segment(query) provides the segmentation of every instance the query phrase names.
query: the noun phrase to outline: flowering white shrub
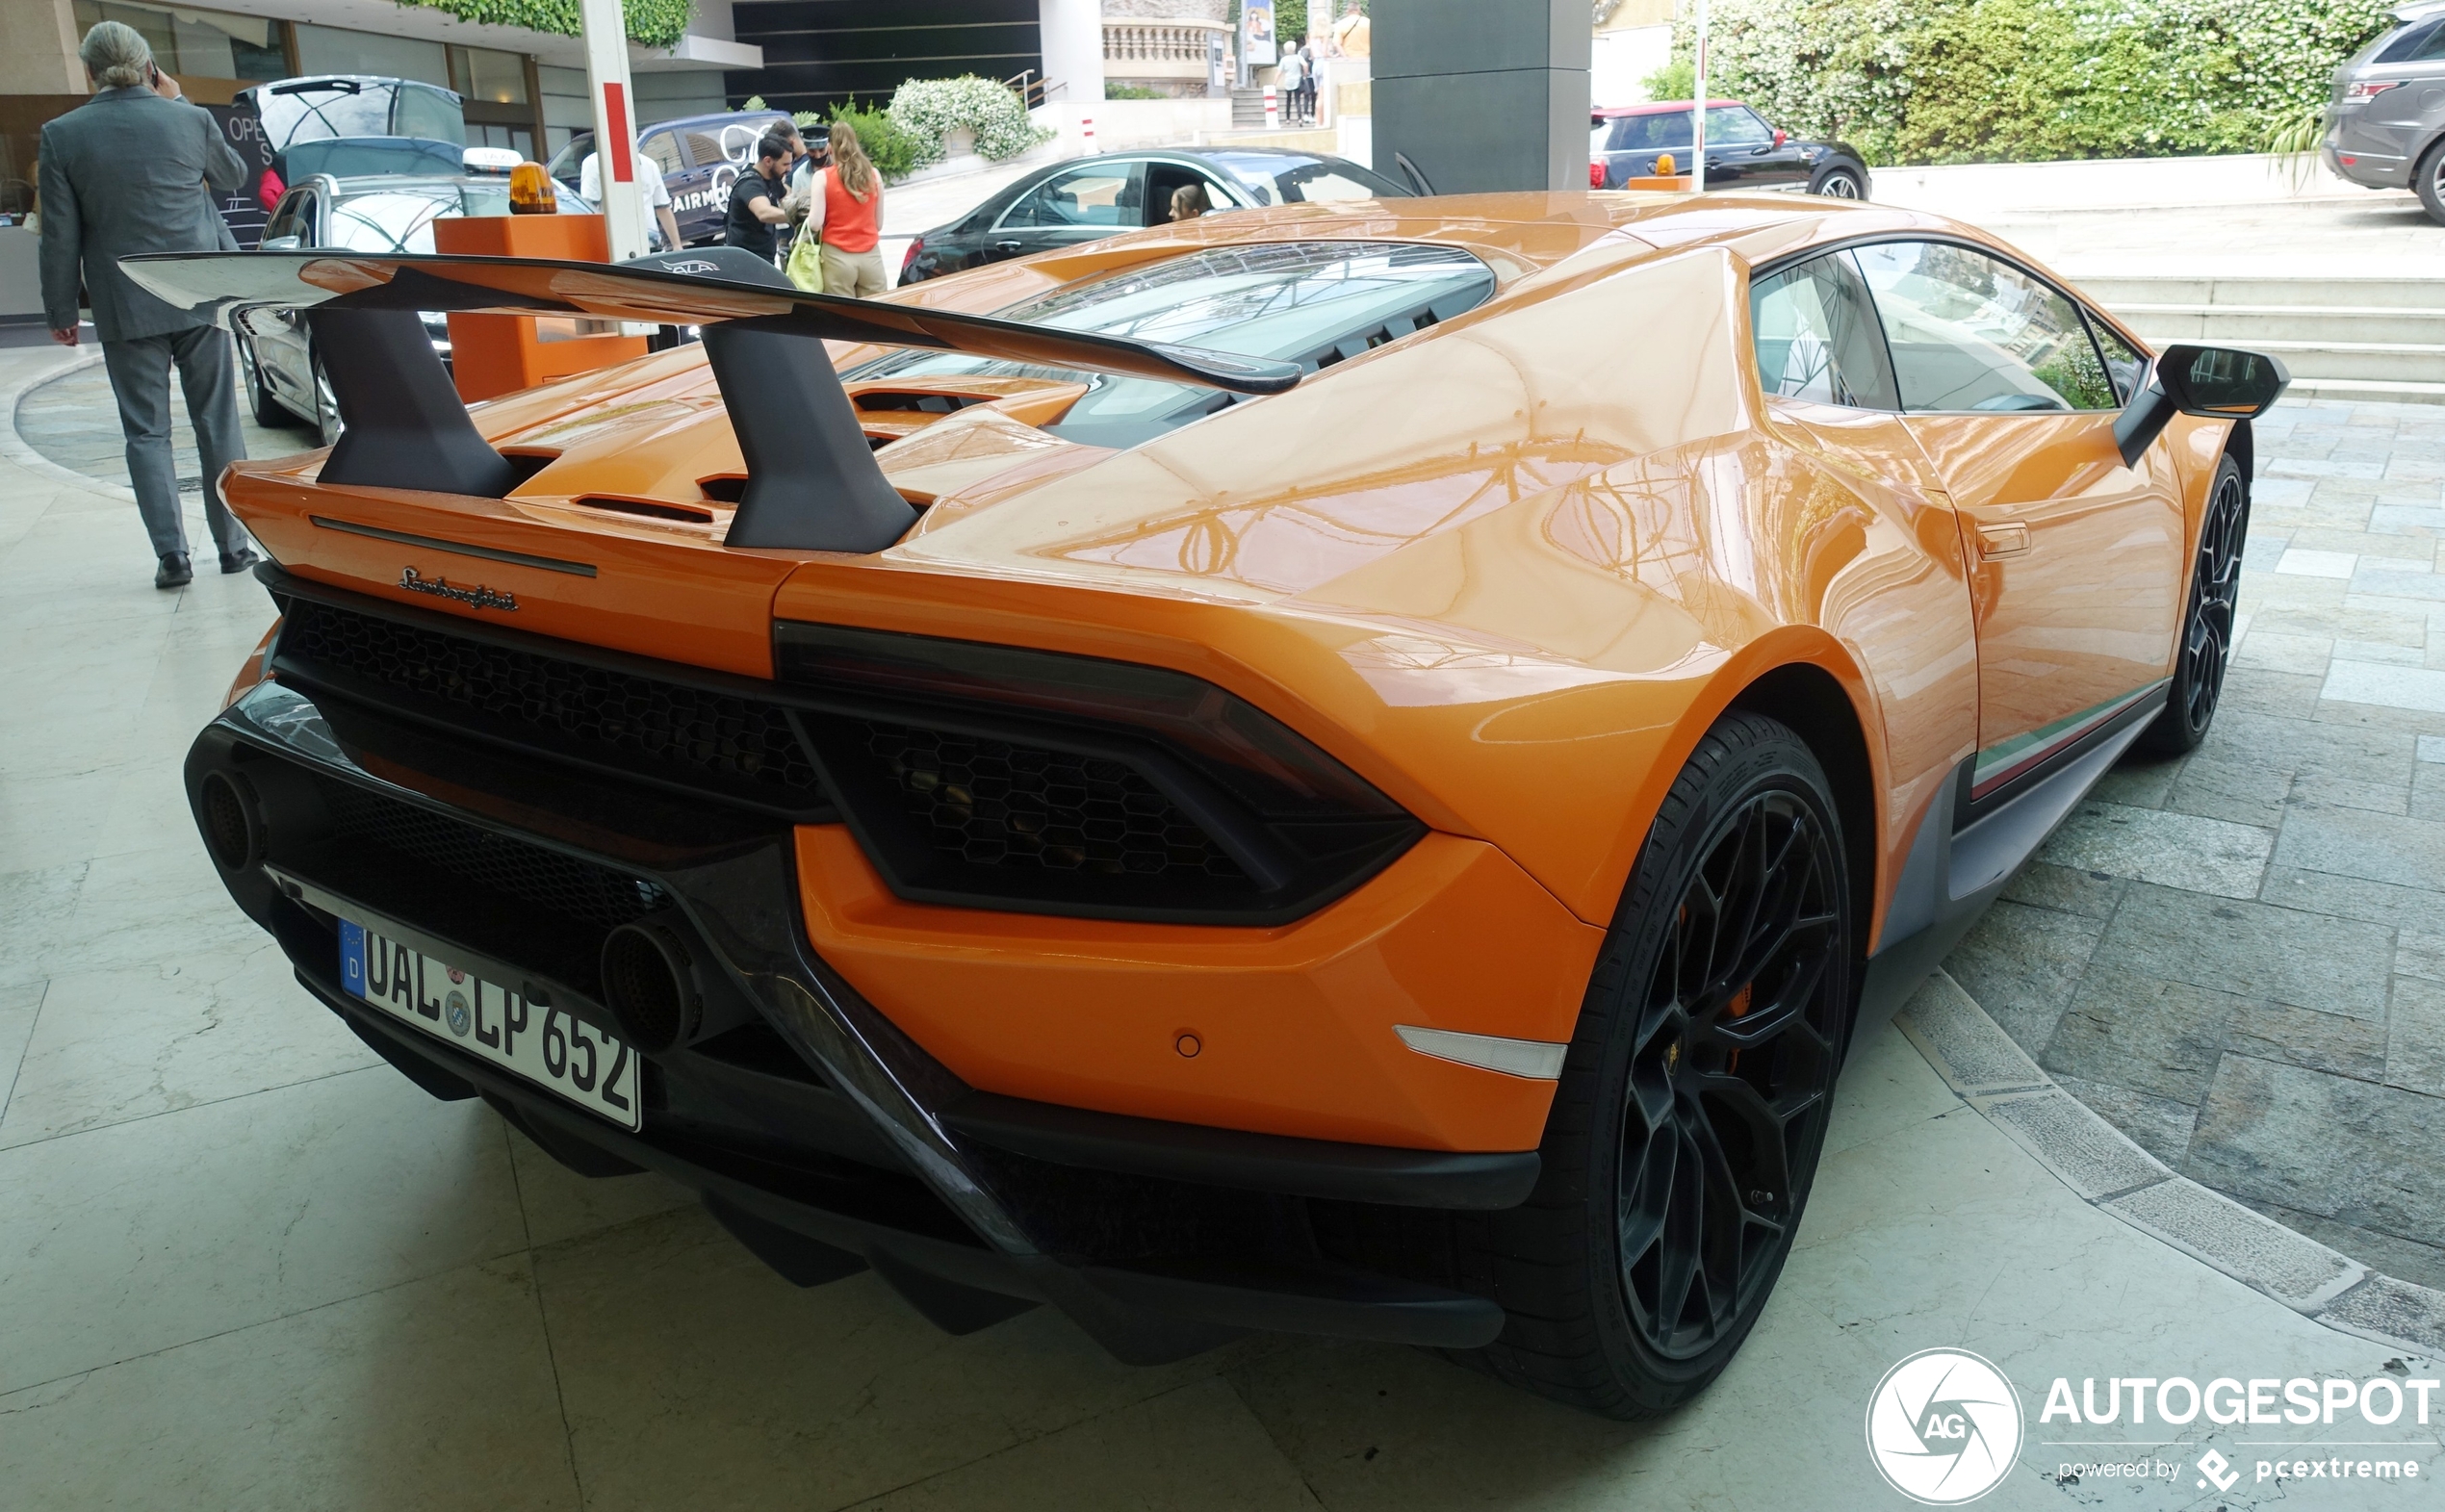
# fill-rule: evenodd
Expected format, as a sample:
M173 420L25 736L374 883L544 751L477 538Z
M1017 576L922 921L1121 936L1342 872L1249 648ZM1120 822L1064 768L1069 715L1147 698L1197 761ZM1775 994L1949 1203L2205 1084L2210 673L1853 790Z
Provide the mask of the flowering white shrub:
M2298 121L2327 99L2334 66L2390 23L2391 0L1712 0L1710 94L1744 98L1774 123L1798 134L1846 140L1877 164L2007 161L2262 150L2278 128ZM1675 37L1682 57L1690 50L1690 25L1685 19Z
M894 94L888 111L896 124L924 146L924 163L938 162L943 155L943 141L951 131L963 127L973 129L977 153L991 161L1010 158L1052 139L1054 132L1032 125L1016 93L996 82L970 75L957 78L905 82Z

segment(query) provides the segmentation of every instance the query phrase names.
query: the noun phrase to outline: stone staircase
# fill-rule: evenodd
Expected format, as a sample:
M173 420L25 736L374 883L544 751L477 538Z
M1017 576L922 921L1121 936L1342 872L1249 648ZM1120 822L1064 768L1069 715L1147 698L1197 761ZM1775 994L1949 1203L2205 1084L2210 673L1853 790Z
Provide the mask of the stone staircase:
M1231 91L1232 113L1232 130L1261 130L1266 128L1262 88L1235 89Z
M2445 404L2445 280L2345 275L2316 278L2101 275L2077 280L2079 287L2153 343L2186 340L2229 343L2271 352L2283 360L2294 375L2293 395L2304 397Z

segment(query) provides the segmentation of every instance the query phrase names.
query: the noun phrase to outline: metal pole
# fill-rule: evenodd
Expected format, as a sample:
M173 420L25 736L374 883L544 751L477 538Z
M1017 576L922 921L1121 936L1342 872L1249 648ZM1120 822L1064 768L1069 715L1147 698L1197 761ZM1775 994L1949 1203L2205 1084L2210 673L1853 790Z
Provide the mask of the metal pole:
M1696 36L1693 85L1694 99L1692 109L1693 142L1692 192L1703 193L1706 189L1706 109L1708 98L1708 0L1696 0Z
M648 250L642 235L642 195L635 178L633 101L622 0L578 0L593 114L600 186L610 259L616 262L642 255Z

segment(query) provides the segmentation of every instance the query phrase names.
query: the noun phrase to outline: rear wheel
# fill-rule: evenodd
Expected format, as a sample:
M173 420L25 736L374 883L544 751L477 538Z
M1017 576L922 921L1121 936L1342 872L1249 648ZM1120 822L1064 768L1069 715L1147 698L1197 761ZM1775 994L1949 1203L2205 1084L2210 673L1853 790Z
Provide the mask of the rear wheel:
M1829 197L1863 200L1868 196L1864 175L1852 167L1837 165L1821 169L1810 187L1810 192Z
M2214 719L2231 652L2249 509L2247 490L2237 462L2228 454L2220 460L2202 523L2191 587L2167 705L2135 742L2142 751L2158 756L2179 756L2196 748L2204 738Z
M1458 1220L1456 1256L1507 1310L1506 1330L1477 1360L1499 1376L1573 1405L1623 1420L1659 1415L1696 1396L1723 1370L1756 1321L1787 1258L1814 1175L1852 1009L1853 913L1837 814L1820 763L1789 728L1758 714L1733 713L1707 734L1669 791L1619 909L1588 990L1542 1145L1543 1176L1528 1206Z
M256 423L268 427L293 425L296 421L279 401L267 383L250 339L240 333L235 340L242 381L247 396L250 411Z
M2441 139L2425 152L2414 168L2412 183L2429 217L2439 224L2445 224L2445 139Z

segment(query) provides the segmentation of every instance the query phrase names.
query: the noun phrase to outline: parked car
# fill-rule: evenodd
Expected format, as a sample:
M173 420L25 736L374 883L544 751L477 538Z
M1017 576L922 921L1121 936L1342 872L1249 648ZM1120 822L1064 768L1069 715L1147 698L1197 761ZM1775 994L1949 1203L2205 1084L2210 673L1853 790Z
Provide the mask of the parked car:
M662 170L682 242L691 246L717 242L722 238L731 190L741 170L753 167L758 141L774 123L789 121L787 112L768 111L695 115L653 123L638 132L638 149ZM574 192L580 192L583 163L595 150L591 131L575 136L546 166L553 178ZM821 141L821 128L810 129L811 148Z
M498 170L446 175L314 176L287 191L268 222L258 251L276 252L326 247L370 254L434 251L432 221L450 216L501 216L509 214L509 179ZM252 305L238 310L231 319L243 384L255 421L263 426L305 423L324 446L337 441L343 423L308 323L295 307ZM447 319L430 311L422 317L433 347L447 367L451 352ZM560 209L583 215L593 208L573 193L565 193ZM466 149L487 165L500 149Z
M2432 0L2396 9L2396 25L2336 69L2322 151L2325 162L2337 175L2370 188L2415 190L2430 218L2445 224L2445 0Z
M1842 143L1801 141L1767 123L1743 102L1713 99L1707 104L1707 186L1708 190L1801 192L1846 199L1868 198L1869 175L1860 153ZM1673 153L1675 171L1686 175L1692 168L1692 101L1677 101L1595 109L1591 114L1590 188L1620 188L1628 178L1656 175L1659 156Z
M1190 184L1202 185L1215 211L1223 212L1297 202L1411 197L1414 191L1354 162L1327 155L1257 147L1203 147L1109 153L1047 167L1015 181L962 219L928 231L910 242L898 278L903 285L1003 260L1109 237L1124 230L1167 222L1174 191Z
M2288 381L2264 354L2141 339L2004 243L1933 214L1809 205L1726 243L1713 207L1686 197L1530 194L1376 201L1350 218L1264 207L850 303L794 292L767 263L731 247L547 278L480 259L365 257L326 320L350 432L312 475L282 460L234 464L223 494L276 564L260 572L282 615L186 757L192 811L219 876L334 1016L433 1096L478 1097L575 1169L662 1172L799 1286L866 1271L955 1333L1045 1304L1123 1358L1151 1364L1264 1328L1469 1351L1497 1378L1623 1419L1664 1413L1716 1378L1760 1317L1803 1222L1841 1069L2125 751L2190 752L2214 721L2231 645L2257 416ZM707 321L704 345L466 413L404 309L441 287L456 307ZM335 298L271 255L129 258L129 275L183 309L235 297ZM873 373L890 347L970 365ZM875 450L874 417L914 426Z

